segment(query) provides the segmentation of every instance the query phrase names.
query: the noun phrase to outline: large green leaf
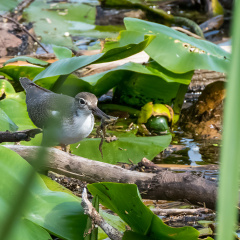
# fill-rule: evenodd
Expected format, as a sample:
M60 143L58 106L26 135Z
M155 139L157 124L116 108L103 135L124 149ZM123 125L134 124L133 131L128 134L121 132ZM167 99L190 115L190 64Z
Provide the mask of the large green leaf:
M154 36L146 36L144 41L144 39L140 42L127 45L122 47L111 49L105 53L98 54L89 56L83 56L64 59L62 59L53 63L47 68L39 74L34 78L34 81L44 78L55 76L63 75L67 75L77 70L78 69L90 64L96 63L100 63L118 60L130 56L139 52L145 49L154 38Z
M88 185L88 189L94 196L98 195L101 204L110 209L119 215L130 227L133 231L139 234L147 236L150 239L175 240L194 240L198 239L199 232L195 229L191 227L173 228L166 225L160 218L153 214L151 210L144 205L141 199L137 186L132 184L106 183L96 183Z
M145 157L149 159L153 159L157 154L165 149L170 143L172 138L171 135L162 135L164 136L148 137L119 137L119 139L110 143L104 142L102 146L103 159L99 150L100 138L91 138L85 139L80 142L80 147L78 143L71 145L71 150L73 154L77 155L91 159L100 161L112 164L115 164L119 162L124 162L129 163L129 158L132 162L136 163L140 162L143 157Z
M137 42L143 39L144 34L152 34L157 36L145 50L148 55L166 69L176 73L182 73L198 69L203 69L212 70L220 72L226 72L229 66L230 54L225 51L216 45L210 42L193 38L163 25L142 20L135 18L125 18L124 21L126 28L128 31L122 35L122 39L119 46L128 42L128 44ZM116 44L112 45L116 47Z
M37 175L36 175L27 194L28 194L27 202L21 213L21 221L25 220L22 224L22 230L17 226L19 236L10 239L8 240L27 239L49 239L47 238L35 238L36 231L40 232L43 228L63 239L68 239L75 240L83 239L83 234L85 227L87 218L84 214L79 200L67 193L50 191L46 186L41 178ZM1 226L6 213L11 207L16 198L18 190L23 188L24 180L32 167L16 153L4 147L0 146L1 157L0 160L0 186L1 184L0 201L1 205L5 205L5 206L0 213ZM29 237L22 237L21 231L25 232ZM22 199L18 199L19 202Z

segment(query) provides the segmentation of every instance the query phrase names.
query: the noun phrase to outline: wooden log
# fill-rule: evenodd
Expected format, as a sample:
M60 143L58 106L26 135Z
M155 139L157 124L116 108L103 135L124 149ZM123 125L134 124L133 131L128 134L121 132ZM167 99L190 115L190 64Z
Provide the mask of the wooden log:
M76 178L89 183L100 182L112 182L136 184L143 198L158 200L187 201L193 204L203 205L211 209L215 209L215 206L217 194L217 186L216 182L210 181L189 172L183 173L176 173L166 170L156 173L148 173L132 171L124 169L118 166L112 165L105 163L91 160L64 152L54 148L48 148L48 157L47 161L43 161L45 169L70 177ZM13 150L29 162L33 164L40 149L41 148L33 146L9 145L4 146Z

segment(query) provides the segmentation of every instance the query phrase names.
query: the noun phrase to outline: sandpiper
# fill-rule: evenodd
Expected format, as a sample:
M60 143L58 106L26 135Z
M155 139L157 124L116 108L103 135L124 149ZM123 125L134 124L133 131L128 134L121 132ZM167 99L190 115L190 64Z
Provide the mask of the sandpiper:
M37 85L27 78L21 78L20 82L26 93L27 110L30 118L36 126L43 129L43 140L47 141L47 145L60 145L64 146L78 142L89 135L92 132L94 124L94 115L96 115L103 119L110 119L110 116L101 111L97 106L98 100L94 94L86 92L81 92L76 95L75 98L61 94L57 94L49 90L43 88Z

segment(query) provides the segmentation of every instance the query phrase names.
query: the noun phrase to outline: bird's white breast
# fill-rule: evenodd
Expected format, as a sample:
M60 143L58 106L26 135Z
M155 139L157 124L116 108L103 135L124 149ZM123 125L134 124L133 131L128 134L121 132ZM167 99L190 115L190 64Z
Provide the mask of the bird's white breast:
M89 135L92 131L94 124L94 118L93 114L86 115L78 114L73 117L73 119L64 121L62 127L62 131L60 134L59 139L60 143L66 144L70 144L75 143L81 140Z

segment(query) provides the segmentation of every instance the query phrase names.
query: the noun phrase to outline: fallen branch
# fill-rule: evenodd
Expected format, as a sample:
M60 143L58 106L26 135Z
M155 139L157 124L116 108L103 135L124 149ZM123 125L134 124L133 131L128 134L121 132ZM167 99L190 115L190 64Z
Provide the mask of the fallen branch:
M122 239L122 235L117 229L113 227L104 220L96 210L93 206L91 202L88 200L87 195L87 191L85 187L82 194L82 200L81 204L84 210L84 213L90 217L92 221L100 227L101 227L103 231L107 234L110 239L116 240L120 240Z
M207 208L214 209L215 207L217 192L217 186L216 182L210 181L189 172L185 173L174 173L170 171L162 171L158 173L148 173L132 171L124 169L118 166L112 165L105 163L91 160L81 157L69 154L54 148L48 148L48 161L45 161L43 167L48 170L70 177L76 178L89 183L98 182L111 182L136 184L143 198L158 200L163 200L182 201L186 200L193 204L205 205ZM32 146L10 145L4 145L16 152L30 163L33 164L39 151L39 147Z
M40 133L43 131L40 129L32 129L28 130L12 132L8 131L4 132L0 132L0 143L5 142L13 142L26 141L30 141L32 137L33 139L35 136L35 135Z

